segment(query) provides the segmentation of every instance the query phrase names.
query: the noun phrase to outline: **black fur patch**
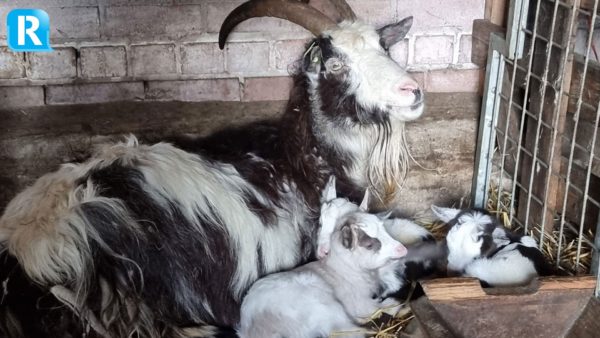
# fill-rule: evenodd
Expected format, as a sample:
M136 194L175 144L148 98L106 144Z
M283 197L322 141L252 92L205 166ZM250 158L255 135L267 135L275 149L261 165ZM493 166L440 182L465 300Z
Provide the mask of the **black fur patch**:
M552 266L549 263L545 258L542 252L536 248L522 245L518 245L516 249L518 250L520 254L532 261L533 265L540 276L545 276L558 275L557 270Z
M226 234L221 229L220 225L210 223L207 217L199 216L202 224L192 224L182 213L176 202L167 200L168 205L160 205L143 190L144 180L142 174L135 169L115 164L96 171L89 176L94 185L100 186L101 195L123 201L136 224L123 224L123 218L93 203L82 205L83 212L109 247L136 264L107 255L101 246L95 245L95 267L98 274L109 281L114 289L137 290L133 297L139 297L165 321L180 325L201 321L210 322L216 320L227 325L235 325L239 317L237 302L229 291L229 285L235 270L235 258ZM122 286L122 277L133 275L131 284ZM136 263L143 273L143 289L140 278L135 278L138 271ZM209 303L214 319L204 307L203 301ZM197 227L201 227L206 234L206 239L198 232Z
M28 278L14 257L5 252L0 254L0 337L28 337L32 338L43 337L84 337L86 332L84 324L72 311L59 301L50 293L34 283ZM9 315L18 321L17 328L13 323L9 323Z

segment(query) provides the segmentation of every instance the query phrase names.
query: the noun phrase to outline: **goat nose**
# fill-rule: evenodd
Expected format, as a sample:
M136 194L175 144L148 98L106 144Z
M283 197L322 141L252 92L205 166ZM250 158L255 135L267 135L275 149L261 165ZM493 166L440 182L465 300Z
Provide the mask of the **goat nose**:
M418 84L413 81L409 81L411 82L406 82L399 85L398 88L399 92L404 95L407 95L420 93L420 89Z
M407 253L407 248L402 245L398 245L395 250L397 255L400 257L402 257L406 255Z

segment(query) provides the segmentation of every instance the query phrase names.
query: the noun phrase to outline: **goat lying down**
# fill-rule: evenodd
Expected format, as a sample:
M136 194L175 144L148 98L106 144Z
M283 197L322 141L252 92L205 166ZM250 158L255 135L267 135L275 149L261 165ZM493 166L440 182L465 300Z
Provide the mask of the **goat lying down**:
M391 204L405 177L408 157L404 134L404 122L418 118L423 112L423 94L417 83L389 56L387 49L404 38L412 23L412 17L377 29L360 22L345 1L335 1L345 21L337 23L305 2L293 0L254 0L242 4L225 19L219 36L222 48L234 26L253 17L272 16L295 22L315 34L302 57L302 63L283 118L222 131L205 138L180 138L154 144L141 144L132 136L123 142L101 145L84 163L72 163L42 177L10 202L0 220L0 275L5 297L0 297L0 336L31 337L82 335L88 332L111 337L178 337L182 326L201 327L193 333L197 336L214 336L220 328L238 324L241 298L253 282L267 274L292 268L315 258L320 193L331 174L337 176L341 195L358 201L367 188L380 204ZM402 284L391 270L389 287ZM58 299L49 292L57 289ZM38 307L42 297L47 305Z
M334 229L321 228L321 235L330 237L327 243L329 250L320 260L306 264L293 270L269 275L259 280L251 287L243 301L241 309L241 321L238 333L241 338L287 337L292 338L308 338L329 336L334 331L345 331L344 337L364 337L363 329L358 325L364 324L376 310L399 305L393 298L382 299L376 296L380 290L379 270L393 264L407 253L406 247L399 242L391 238L379 217L364 212L356 208L346 212L345 204L337 213ZM332 204L324 204L325 208L331 212L324 217L334 216Z
M447 253L447 269L463 276L476 277L485 284L492 286L519 286L528 284L536 276L554 275L556 272L545 259L536 242L532 237L514 234L498 223L497 219L484 210L476 209L460 210L433 206L432 210L441 220L447 223L450 228L446 237Z
M387 265L378 270L380 287L377 296L382 300L392 295L399 296L397 291L401 290L411 281L415 281L434 272L442 254L437 248L431 233L421 226L407 219L395 218L389 218L391 212L381 212L376 215L382 223L388 234L393 238L409 248L408 254L395 264ZM345 216L355 212L368 212L368 206L369 194L367 190L360 206L343 197L337 197L335 179L333 175L323 190L321 210L319 221L321 227L318 235L317 258L322 258L328 255L331 235L341 219Z

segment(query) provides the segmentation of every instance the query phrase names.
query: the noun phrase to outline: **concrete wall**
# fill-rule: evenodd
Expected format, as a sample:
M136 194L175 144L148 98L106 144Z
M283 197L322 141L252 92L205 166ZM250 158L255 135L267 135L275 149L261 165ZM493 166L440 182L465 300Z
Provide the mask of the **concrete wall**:
M242 1L215 0L3 0L0 6L0 106L9 107L94 103L129 100L232 101L282 100L287 98L290 85L289 75L311 34L290 22L270 18L257 19L241 24L231 36L225 51L219 50L216 41L222 19ZM478 89L480 70L470 62L472 20L484 17L484 0L349 0L360 19L379 25L394 22L408 15L414 15L414 26L407 39L394 47L391 52L397 61L408 68L428 92L472 92ZM51 22L51 42L56 51L49 53L13 53L6 48L6 15L12 8L41 8L48 12ZM329 6L326 0L310 0L315 7L328 11Z

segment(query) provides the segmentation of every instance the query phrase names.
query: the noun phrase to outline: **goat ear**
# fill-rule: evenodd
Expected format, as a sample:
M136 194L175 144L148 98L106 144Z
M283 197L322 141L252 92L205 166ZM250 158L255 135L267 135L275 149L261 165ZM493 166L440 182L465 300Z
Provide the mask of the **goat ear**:
M354 232L351 226L347 224L341 228L341 236L342 244L345 248L350 249L353 247L354 237Z
M322 56L322 52L320 47L315 43L311 45L304 55L304 62L303 60L304 70L308 73L318 73L321 68Z
M364 195L363 199L360 204L359 209L364 212L368 212L369 198L369 189L367 188Z
M408 16L410 17L405 18L399 22L392 24L387 25L377 30L380 37L380 44L385 50L389 50L390 47L404 39L411 27L413 22L413 16Z
M460 211L459 209L447 208L440 207L433 205L432 204L431 209L435 215L440 220L446 223L447 223L456 217Z
M336 198L337 197L336 188L336 179L334 175L331 175L322 193L321 202L322 203L324 203L332 200Z

